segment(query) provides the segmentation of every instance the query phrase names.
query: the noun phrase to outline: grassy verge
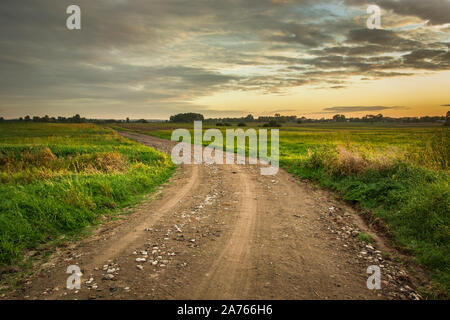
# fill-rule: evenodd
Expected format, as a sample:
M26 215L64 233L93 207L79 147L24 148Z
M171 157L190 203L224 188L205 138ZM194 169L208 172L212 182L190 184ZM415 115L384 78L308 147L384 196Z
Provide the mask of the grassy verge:
M111 130L88 124L79 125L59 124L19 124L9 123L0 125L0 191L2 198L0 205L0 265L8 265L19 262L23 256L24 250L33 248L40 244L56 239L60 236L75 234L104 214L112 213L124 207L135 203L169 178L175 168L166 155L119 136Z

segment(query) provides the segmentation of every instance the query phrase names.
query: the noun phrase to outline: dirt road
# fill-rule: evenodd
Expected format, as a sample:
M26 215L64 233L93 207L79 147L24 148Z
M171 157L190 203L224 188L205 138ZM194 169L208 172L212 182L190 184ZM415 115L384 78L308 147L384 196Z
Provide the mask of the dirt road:
M182 165L169 183L129 214L102 224L90 237L67 248L59 249L39 273L30 278L17 290L6 298L41 299L398 299L418 299L409 275L391 259L396 253L384 245L382 239L377 238L377 244L367 245L355 237L367 228L352 208L337 200L333 196L306 183L298 181L282 170L276 176L262 176L258 166L252 165ZM121 135L169 153L174 143L140 134L127 132ZM67 268L71 265L78 265L83 273L81 290L66 290ZM366 269L372 265L380 265L382 274L382 290L368 290L366 283L368 276Z

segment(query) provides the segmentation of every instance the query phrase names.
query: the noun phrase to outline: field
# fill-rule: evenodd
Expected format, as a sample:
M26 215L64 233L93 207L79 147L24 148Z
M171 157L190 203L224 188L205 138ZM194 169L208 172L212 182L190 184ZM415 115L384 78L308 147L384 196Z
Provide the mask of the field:
M361 204L361 214L370 215L369 219L382 227L397 247L414 254L418 262L427 267L432 273L436 290L447 293L450 287L450 205L448 161L450 157L450 130L439 126L407 125L359 124L329 124L299 125L285 126L280 129L280 165L295 176L312 180L324 187L334 190L349 202ZM120 124L121 129L139 131L154 136L169 139L173 128L183 127L192 129L192 125L158 124ZM215 126L204 126L210 128Z
M88 124L2 123L0 127L0 191L2 199L0 203L0 266L20 262L23 256L24 250L34 248L40 244L54 240L67 235L74 235L88 225L96 222L102 215L112 213L123 207L136 203L145 195L167 180L174 171L174 166L168 157L161 153L120 136L110 129Z

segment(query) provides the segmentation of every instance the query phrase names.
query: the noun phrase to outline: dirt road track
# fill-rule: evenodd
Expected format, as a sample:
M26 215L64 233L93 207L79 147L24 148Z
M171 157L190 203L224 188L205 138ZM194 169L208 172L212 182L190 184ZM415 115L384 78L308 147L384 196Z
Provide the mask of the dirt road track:
M418 297L412 288L414 282L404 269L382 253L393 253L379 238L376 245L369 246L357 240L356 234L367 229L352 208L335 199L328 193L298 181L282 170L276 176L262 176L257 165L203 165L182 165L172 180L148 200L134 209L133 213L120 219L107 222L86 239L68 248L59 249L37 275L33 276L19 289L11 293L7 298L40 299L387 299L409 299ZM137 133L123 132L123 136L168 153L174 143ZM79 264L83 273L83 284L80 290L66 290L67 265ZM379 291L368 290L366 268L371 265L381 265L383 285Z
M205 277L200 284L199 289L194 296L197 299L235 299L243 295L249 294L249 280L248 275L251 270L251 266L252 260L250 255L252 242L254 238L257 215L257 201L254 194L254 186L250 178L247 173L236 166L233 167L239 178L238 184L241 188L239 212L232 232L223 250L213 263Z

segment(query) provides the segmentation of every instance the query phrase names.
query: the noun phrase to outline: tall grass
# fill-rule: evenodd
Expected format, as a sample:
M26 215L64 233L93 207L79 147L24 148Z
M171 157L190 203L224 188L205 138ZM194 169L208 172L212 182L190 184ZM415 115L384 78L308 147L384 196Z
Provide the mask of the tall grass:
M135 203L143 196L168 179L174 170L174 166L166 155L121 137L110 130L91 125L23 124L1 124L0 129L0 193L2 197L0 203L0 264L6 265L20 261L24 251L65 234L73 234L92 223L101 215L113 212L119 208Z
M442 170L449 170L450 152L450 128L446 127L435 130L432 135L424 137L423 143L418 147L409 147L408 157L407 161L411 161L423 166L433 169Z

